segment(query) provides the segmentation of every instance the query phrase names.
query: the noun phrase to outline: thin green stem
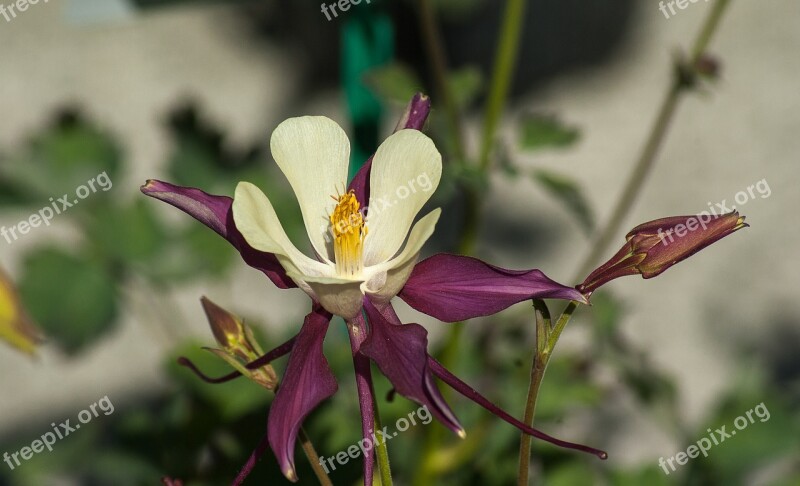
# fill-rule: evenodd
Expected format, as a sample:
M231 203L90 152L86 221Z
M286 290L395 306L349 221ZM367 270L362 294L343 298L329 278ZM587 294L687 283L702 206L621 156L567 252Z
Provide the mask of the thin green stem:
M713 5L712 10L702 27L696 39L691 52L691 60L693 65L705 52L713 37L717 31L723 15L731 2L728 0L716 0Z
M430 0L418 0L418 4L420 19L420 25L430 67L433 75L437 93L441 98L444 106L449 129L452 148L459 163L463 163L466 155L463 140L463 133L460 112L447 79L448 64L445 51L442 44L435 11Z
M387 444L386 440L383 437L382 440L376 441L376 453L379 472L382 486L392 486L393 484ZM382 425L377 408L377 404L375 404L375 430L382 430ZM364 485L367 486L373 486L371 485Z
M488 169L492 147L501 116L504 110L515 70L525 10L525 0L507 0L501 32L488 99L483 130L482 144L479 159L479 168L484 171Z
M546 352L550 354L553 352L560 336L577 308L579 304L577 301L570 301L570 302L562 313L551 331L546 348Z
M531 368L530 381L523 422L532 427L535 414L536 406L540 388L543 381L549 358L549 353L544 352L546 348L550 332L551 320L546 304L540 300L533 300L536 311L537 349ZM530 462L530 456L532 437L521 433L518 474L518 486L526 486L528 482Z
M481 210L480 197L472 187L465 187L465 198L463 206L464 210L464 224L459 247L459 253L463 255L472 255L477 245L478 233L481 216Z
M316 451L311 441L303 427L301 427L299 433L299 437L302 449L317 478L322 486L333 486L333 484L325 471L319 462L319 455Z
M638 160L625 185L619 200L612 210L611 216L604 228L596 237L591 251L579 269L577 280L589 273L607 250L610 243L617 235L622 224L628 215L646 179L656 162L658 152L664 141L682 95L687 91L687 86L681 77L675 76L660 107L654 124ZM703 25L690 51L689 68L694 70L697 62L705 52L713 36L717 31L722 17L731 0L719 0L712 5L712 10Z
M535 414L537 399L545 373L548 360L537 354L534 358L530 380L525 412L524 421L527 425L532 426ZM525 434L521 434L517 485L522 486L527 486L529 475L532 437Z

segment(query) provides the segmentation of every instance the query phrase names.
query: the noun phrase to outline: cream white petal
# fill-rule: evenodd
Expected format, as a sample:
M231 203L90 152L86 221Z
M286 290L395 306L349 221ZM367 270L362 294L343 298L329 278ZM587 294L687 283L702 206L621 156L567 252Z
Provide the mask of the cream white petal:
M233 217L237 227L249 245L258 250L275 254L287 272L291 271L302 275L317 276L327 276L333 274L334 270L332 266L310 258L298 250L291 242L285 232L269 199L259 188L249 182L240 182L237 186L232 207Z
M362 289L363 281L337 278L333 277L312 277L295 275L287 273L289 277L296 281L300 279L311 289L314 298L329 312L348 320L353 318L361 312L364 294Z
M288 180L296 195L310 240L317 253L324 259L331 261L333 257L329 241L329 217L336 203L332 197L346 190L350 152L350 143L344 130L335 122L328 118L319 116L290 118L279 125L272 134L270 144L273 158Z
M372 296L376 302L387 302L398 294L408 279L416 263L423 246L433 233L441 214L441 209L437 208L418 221L412 229L405 247L401 253L387 262L375 266L369 267L365 270L365 279L367 277L366 292Z
M366 267L387 261L396 254L405 240L414 218L436 189L440 181L442 169L441 156L431 139L417 130L402 130L388 137L379 148L374 156L370 177L370 197L367 224L369 233L364 243L364 258Z

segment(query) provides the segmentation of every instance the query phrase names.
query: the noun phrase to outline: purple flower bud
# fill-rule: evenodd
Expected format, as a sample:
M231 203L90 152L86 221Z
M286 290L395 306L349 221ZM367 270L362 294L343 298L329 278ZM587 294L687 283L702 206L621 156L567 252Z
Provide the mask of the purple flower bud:
M717 216L706 212L695 216L681 216L662 218L639 225L626 235L626 244L608 261L591 273L576 289L587 295L611 280L624 276L640 274L646 279L656 277L673 265L685 259L722 238L744 227L748 226L737 211Z

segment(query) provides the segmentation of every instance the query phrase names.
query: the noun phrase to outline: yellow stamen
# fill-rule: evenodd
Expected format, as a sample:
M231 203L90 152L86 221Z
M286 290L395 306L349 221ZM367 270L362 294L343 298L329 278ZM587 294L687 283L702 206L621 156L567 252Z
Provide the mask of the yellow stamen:
M353 190L336 198L337 204L330 216L331 230L334 240L334 248L335 262L337 274L344 276L359 276L363 269L363 243L367 233L367 228L362 214L360 210L360 205Z

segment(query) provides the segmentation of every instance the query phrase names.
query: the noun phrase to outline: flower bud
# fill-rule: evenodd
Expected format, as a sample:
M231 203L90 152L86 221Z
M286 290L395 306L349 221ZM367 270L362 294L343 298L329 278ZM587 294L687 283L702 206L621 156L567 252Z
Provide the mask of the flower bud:
M656 277L673 265L685 259L722 238L748 225L744 222L745 218L734 212L723 215L711 215L707 211L695 216L680 216L663 218L639 225L626 235L626 244L611 259L591 273L576 289L587 295L606 283L616 278L629 275L640 274L646 279Z
M216 340L222 349L205 348L227 362L243 375L270 390L274 390L278 381L277 376L273 368L269 365L256 369L247 368L247 364L261 357L264 353L255 339L251 330L237 317L212 302L204 296L201 301Z

